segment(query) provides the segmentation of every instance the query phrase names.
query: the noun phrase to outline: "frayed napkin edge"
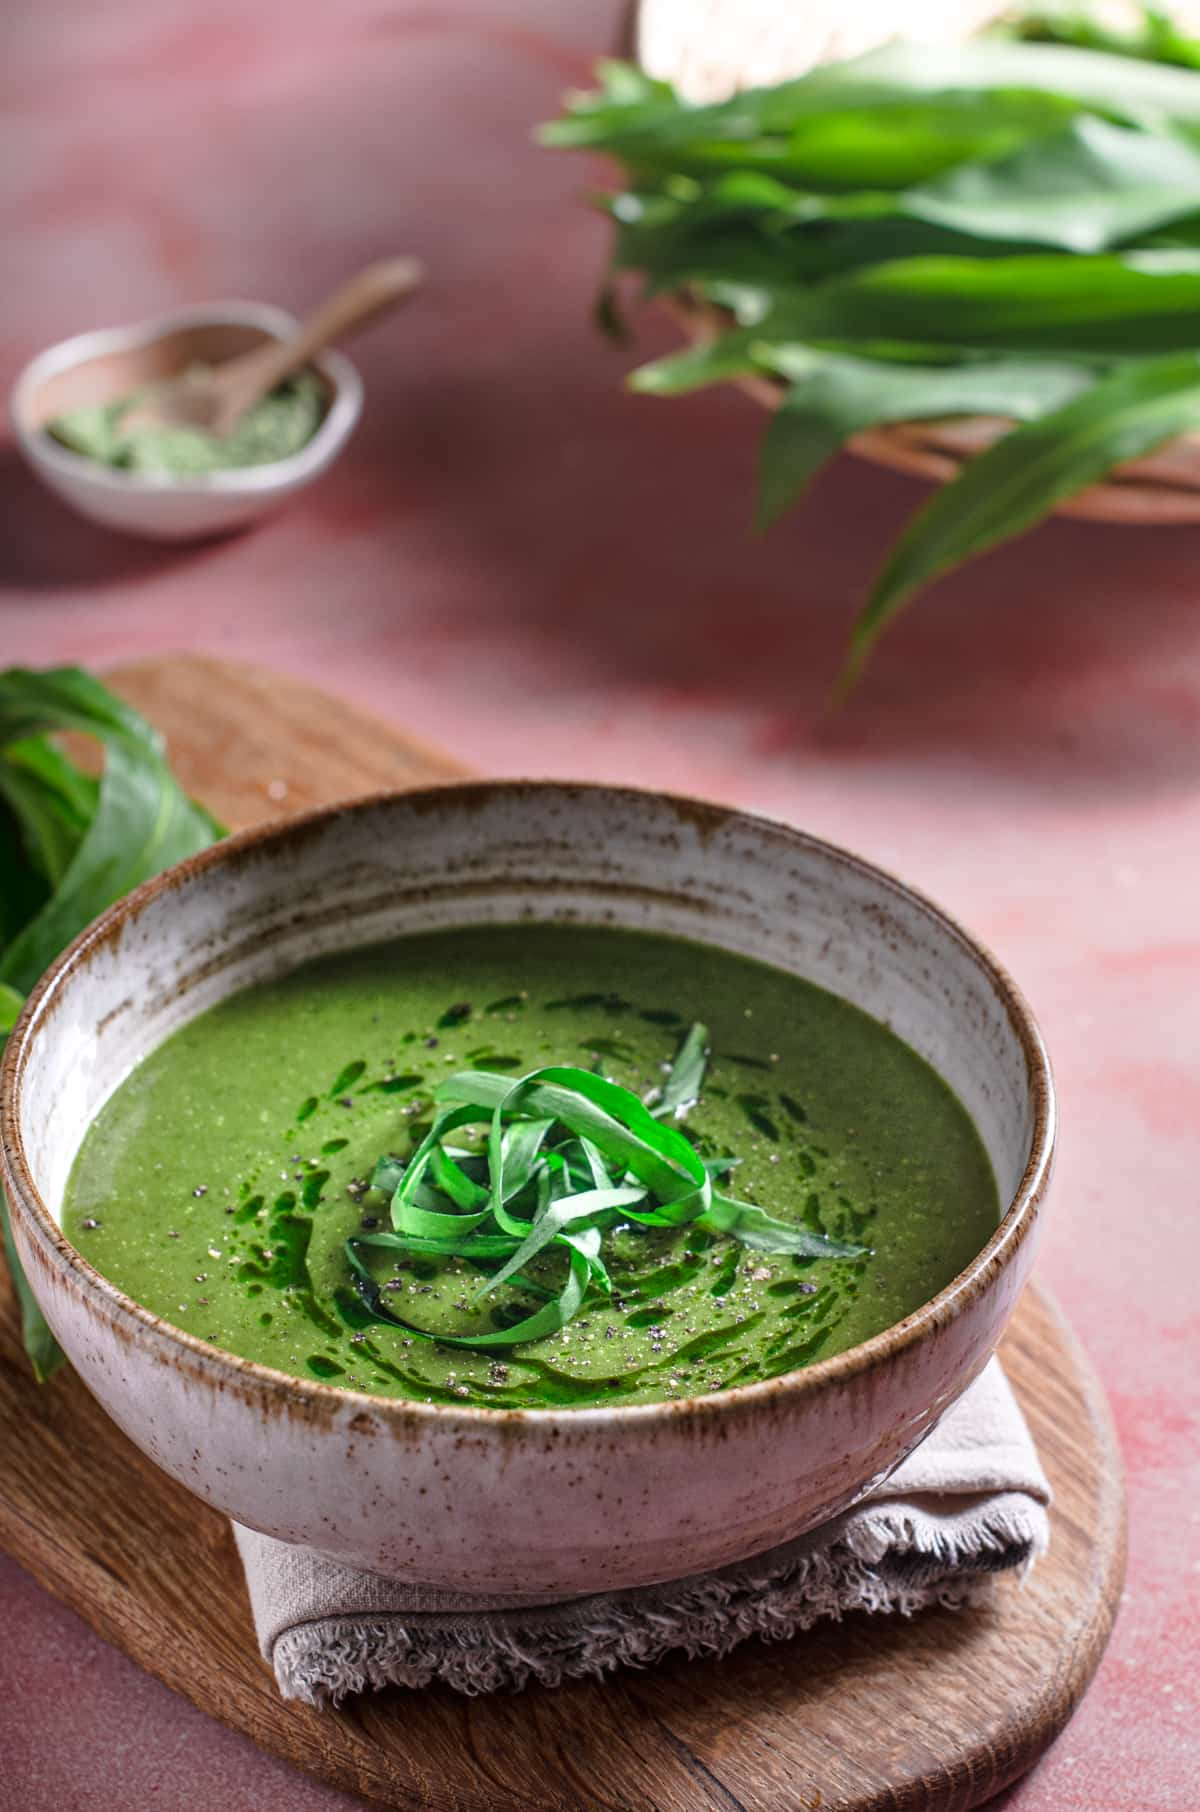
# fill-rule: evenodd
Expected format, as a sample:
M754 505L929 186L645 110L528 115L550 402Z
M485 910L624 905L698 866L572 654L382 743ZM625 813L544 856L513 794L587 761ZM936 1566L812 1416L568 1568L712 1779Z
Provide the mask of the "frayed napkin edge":
M489 1614L482 1634L480 1620L464 1614L416 1614L404 1620L367 1614L323 1618L290 1628L276 1638L269 1655L282 1696L312 1705L338 1704L349 1695L391 1686L420 1689L437 1681L465 1695L520 1690L533 1683L552 1688L569 1679L604 1676L620 1667L650 1667L673 1651L690 1658L722 1658L749 1637L782 1642L824 1621L840 1622L849 1612L910 1616L933 1605L958 1611L986 1600L999 1571L1023 1578L1049 1543L1044 1507L1015 1492L1011 1504L998 1504L953 1532L930 1528L930 1516L880 1508L843 1533L836 1545L800 1555L783 1572L759 1573L744 1564L735 1578L712 1575L688 1581L650 1605L643 1595L575 1600L564 1615L525 1609ZM586 1609L586 1622L569 1612Z

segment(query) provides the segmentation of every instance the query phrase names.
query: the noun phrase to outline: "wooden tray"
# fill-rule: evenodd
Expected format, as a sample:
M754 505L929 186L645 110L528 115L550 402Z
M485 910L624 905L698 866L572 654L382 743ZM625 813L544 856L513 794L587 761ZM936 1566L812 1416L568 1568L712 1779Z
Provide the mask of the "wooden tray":
M773 19L761 4L746 13L743 0L709 0L682 6L679 0L633 0L620 35L619 54L644 62L654 76L674 82L693 99L721 99L743 87L794 78L815 64L862 52L902 34L906 9L869 1L847 10L844 0L812 0ZM1058 504L1054 513L1091 520L1137 524L1179 524L1200 522L1200 435L1184 435L1147 456L1115 468L1109 478ZM968 460L1013 426L998 417L974 417L910 423L871 429L851 437L849 451L878 464L941 484L956 476ZM1007 9L993 0L957 0L957 7L942 6L939 21L958 20L955 32L944 25L940 37L967 37ZM728 323L720 312L679 295L667 302L692 341L710 338ZM784 386L765 376L738 380L738 387L768 407L778 406ZM909 5L907 20L919 19L920 8Z
M992 1607L961 1614L931 1612L909 1622L856 1616L783 1645L747 1644L724 1662L676 1662L595 1682L470 1701L442 1690L371 1695L323 1713L283 1702L256 1648L237 1557L226 1522L156 1470L113 1425L71 1374L39 1390L25 1367L7 1275L0 1279L0 1544L88 1623L172 1688L281 1757L337 1786L412 1812L861 1812L962 1812L981 1804L1032 1765L1066 1721L1093 1674L1111 1629L1124 1569L1124 1509L1120 1462L1101 1387L1061 1317L1043 1293L1027 1291L1002 1350L1055 1491L1052 1550L1025 1585L1001 1580ZM369 789L457 775L453 762L298 682L206 660L172 660L124 670L114 683L168 733L175 768L218 814L235 826Z

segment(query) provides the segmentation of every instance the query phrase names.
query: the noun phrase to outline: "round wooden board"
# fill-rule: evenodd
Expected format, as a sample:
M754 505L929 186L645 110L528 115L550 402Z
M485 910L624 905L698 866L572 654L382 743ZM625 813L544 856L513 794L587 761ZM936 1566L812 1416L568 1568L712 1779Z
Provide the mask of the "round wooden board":
M1124 1503L1119 1456L1101 1387L1059 1312L1036 1288L1025 1293L1001 1351L1055 1491L1052 1550L1026 1583L999 1580L990 1606L965 1613L932 1612L910 1621L856 1616L778 1646L749 1643L723 1662L677 1662L596 1682L469 1701L444 1690L370 1695L325 1713L283 1702L256 1648L238 1561L226 1522L156 1470L113 1426L72 1375L39 1391L25 1367L8 1277L0 1279L0 1544L60 1599L167 1685L301 1769L387 1806L422 1812L932 1812L976 1808L1031 1766L1068 1719L1103 1653L1118 1602L1124 1567ZM119 688L167 730L175 763L214 810L234 824L357 791L453 775L456 765L298 683L206 661L167 661L119 675Z

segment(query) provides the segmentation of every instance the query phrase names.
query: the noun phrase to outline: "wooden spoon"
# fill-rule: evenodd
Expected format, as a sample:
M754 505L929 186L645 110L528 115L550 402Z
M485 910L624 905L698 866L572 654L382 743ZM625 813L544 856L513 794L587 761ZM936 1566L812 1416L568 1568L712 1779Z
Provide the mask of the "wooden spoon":
M333 341L408 298L424 280L425 268L415 257L396 257L369 265L337 288L311 313L291 338L271 341L213 367L191 371L162 383L122 419L122 427L192 427L219 437L227 435L254 404Z

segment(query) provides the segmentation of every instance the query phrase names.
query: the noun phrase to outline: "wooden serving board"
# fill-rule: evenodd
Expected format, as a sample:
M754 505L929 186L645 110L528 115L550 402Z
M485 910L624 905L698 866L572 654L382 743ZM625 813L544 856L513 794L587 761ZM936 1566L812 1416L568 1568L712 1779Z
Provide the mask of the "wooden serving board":
M258 1653L229 1526L135 1451L70 1373L39 1390L26 1369L7 1275L0 1279L0 1543L48 1589L163 1682L281 1757L341 1788L410 1812L962 1812L980 1805L1033 1764L1066 1721L1093 1674L1111 1629L1124 1571L1124 1507L1120 1461L1101 1387L1061 1316L1042 1292L1027 1291L1001 1350L1055 1491L1052 1550L1026 1583L998 1581L994 1605L966 1613L929 1612L909 1622L855 1616L782 1645L747 1644L724 1662L677 1662L592 1683L470 1700L441 1689L368 1695L330 1712L284 1703ZM114 677L119 690L164 728L183 780L232 826L368 790L456 776L455 763L297 681L208 660L178 659L127 669Z

